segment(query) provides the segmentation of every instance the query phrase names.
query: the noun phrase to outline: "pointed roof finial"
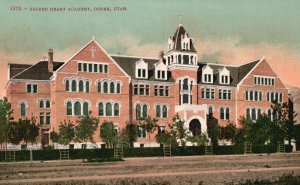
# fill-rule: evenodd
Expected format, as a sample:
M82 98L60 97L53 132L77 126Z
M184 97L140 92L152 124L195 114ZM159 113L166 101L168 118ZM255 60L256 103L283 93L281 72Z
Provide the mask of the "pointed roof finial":
M182 15L179 15L179 26L182 26Z
M95 40L95 36L93 34L92 40Z

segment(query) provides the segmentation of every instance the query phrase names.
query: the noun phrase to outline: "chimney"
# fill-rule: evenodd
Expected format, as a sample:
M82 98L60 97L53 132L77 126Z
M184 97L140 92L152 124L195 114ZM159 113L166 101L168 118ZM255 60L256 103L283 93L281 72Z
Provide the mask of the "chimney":
M50 49L48 51L48 72L51 72L52 74L53 70L53 51L54 50Z

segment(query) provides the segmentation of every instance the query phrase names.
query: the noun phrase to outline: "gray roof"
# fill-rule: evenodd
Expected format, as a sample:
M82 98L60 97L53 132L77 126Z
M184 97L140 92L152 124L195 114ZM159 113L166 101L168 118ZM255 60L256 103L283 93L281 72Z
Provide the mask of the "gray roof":
M168 80L165 80L155 79L154 70L154 64L158 62L160 60L156 59L142 58L126 56L117 56L111 55L111 56L118 64L128 75L132 77L132 79L137 79L135 76L135 63L141 59L143 59L147 64L148 62L148 79L146 80L155 81L174 82L174 80L171 76L171 74L168 70L167 79Z
M41 61L36 64L31 66L30 66L19 73L15 76L12 77L12 79L20 79L39 80L49 80L53 73L48 71L48 61ZM63 63L64 62L53 62L53 70L56 71Z
M182 25L179 25L175 32L173 37L170 37L173 39L174 43L174 48L171 50L181 51L192 52L196 52L196 51L192 42L190 42L190 50L186 50L182 49L181 41L181 37L183 34L184 36L186 32L188 36L189 36L185 29Z
M234 67L236 66L228 66L224 65L209 63L199 63L198 78L198 84L208 84L206 83L202 83L201 79L202 75L202 68L207 65L209 65L213 70L213 85L232 86L237 86L238 83L252 70L259 61L258 59L257 61L251 62L240 66ZM226 69L230 71L230 82L228 85L220 84L219 79L219 70L223 68L225 66L226 68Z
M12 64L14 63L10 64L12 63L8 64L9 66L9 71L10 69L9 74L9 78L11 78L18 74L24 70L30 67L31 66L33 65L27 64Z

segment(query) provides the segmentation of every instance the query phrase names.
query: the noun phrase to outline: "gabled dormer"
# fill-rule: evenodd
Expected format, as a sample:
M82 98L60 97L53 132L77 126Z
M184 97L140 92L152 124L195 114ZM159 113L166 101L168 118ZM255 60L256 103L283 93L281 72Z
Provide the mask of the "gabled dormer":
M167 80L167 67L163 62L161 59L160 61L154 64L155 70L155 79L160 80Z
M205 83L213 83L213 69L208 65L207 65L203 67L202 70L202 82Z
M224 66L223 68L219 69L219 83L225 85L231 84L230 83L230 71Z
M181 35L181 46L182 50L186 51L190 51L191 49L191 44L193 43L193 39L189 38L188 34L187 33L186 31L185 34Z
M138 78L144 79L148 79L148 63L147 63L142 59L141 59L137 61L135 65L135 77Z

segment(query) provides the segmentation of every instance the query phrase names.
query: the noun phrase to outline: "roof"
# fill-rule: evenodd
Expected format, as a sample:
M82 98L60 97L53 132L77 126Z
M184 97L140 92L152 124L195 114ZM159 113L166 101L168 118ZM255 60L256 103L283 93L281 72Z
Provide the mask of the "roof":
M29 64L16 64L11 63L7 64L9 65L9 78L11 78L24 70L30 67L31 66L33 65Z
M252 70L259 61L260 60L258 60L239 66L229 66L217 64L209 63L199 63L198 78L198 84L208 84L201 81L202 73L202 68L205 66L209 65L209 66L213 71L213 83L209 85L213 85L232 86L237 86L238 83ZM228 85L220 84L219 79L219 71L225 66L228 71L229 69L230 75L230 82Z
M111 55L111 56L124 71L133 79L141 79L135 77L135 66L136 62L142 59L147 63L148 63L148 79L146 80L155 81L174 82L174 80L171 76L171 74L168 70L167 80L155 79L154 70L155 70L154 65L156 63L160 60L152 58L149 58L137 57L123 56Z
M183 50L181 46L182 46L181 43L181 36L184 35L185 35L185 33L189 36L184 27L180 24L176 30L173 37L172 36L174 43L174 48L171 50L181 51L192 52L196 52L196 51L192 42L191 42L190 46L190 50Z
M36 64L29 67L24 70L11 78L12 79L20 79L37 80L49 80L53 73L48 71L48 61L41 61ZM54 63L53 61L53 70L55 71L65 62L59 62L55 61Z

